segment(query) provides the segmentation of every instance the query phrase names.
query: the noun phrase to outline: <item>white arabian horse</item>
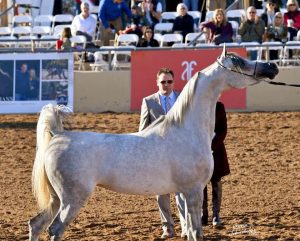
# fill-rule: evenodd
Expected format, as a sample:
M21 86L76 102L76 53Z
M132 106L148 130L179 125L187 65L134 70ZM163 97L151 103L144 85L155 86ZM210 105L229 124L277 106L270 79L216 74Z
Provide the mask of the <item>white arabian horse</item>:
M61 240L65 229L76 216L97 185L114 191L128 194L151 195L181 192L185 199L188 240L203 240L201 220L201 214L203 189L210 179L213 171L213 161L211 149L211 144L214 131L216 101L223 90L231 88L241 88L258 83L265 78L273 79L278 72L277 65L270 63L252 62L233 54L227 54L224 46L223 52L216 62L194 76L186 85L172 108L167 115L160 118L150 126L141 132L128 134L109 134L85 132L72 132L63 130L62 120L66 112L64 107L48 105L42 109L37 126L37 151L33 169L33 187L41 212L29 221L30 241L36 241L43 230L47 228L52 241Z

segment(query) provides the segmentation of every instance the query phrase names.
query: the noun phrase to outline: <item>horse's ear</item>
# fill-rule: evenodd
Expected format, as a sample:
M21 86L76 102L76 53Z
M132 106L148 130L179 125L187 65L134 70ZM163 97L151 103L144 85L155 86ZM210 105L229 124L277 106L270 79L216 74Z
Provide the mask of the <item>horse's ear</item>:
M224 59L227 54L226 46L224 42L223 45L223 50L221 55L222 59L223 57Z

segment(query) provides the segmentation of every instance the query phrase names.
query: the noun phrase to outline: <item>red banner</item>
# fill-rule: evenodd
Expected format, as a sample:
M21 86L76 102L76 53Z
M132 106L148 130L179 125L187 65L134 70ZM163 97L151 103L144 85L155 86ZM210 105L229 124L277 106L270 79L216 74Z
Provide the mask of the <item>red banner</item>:
M198 50L176 50L154 51L135 51L132 53L131 66L131 110L140 110L142 99L147 96L156 92L157 92L158 88L156 84L156 75L159 69L163 67L168 67L174 71L175 89L180 91L186 83L196 72L200 71L214 62L221 53L222 49L200 49ZM221 100L225 105L227 109L246 109L246 89L232 89L222 94ZM241 56L246 56L246 51L242 48L239 49L235 48L227 51L237 52Z

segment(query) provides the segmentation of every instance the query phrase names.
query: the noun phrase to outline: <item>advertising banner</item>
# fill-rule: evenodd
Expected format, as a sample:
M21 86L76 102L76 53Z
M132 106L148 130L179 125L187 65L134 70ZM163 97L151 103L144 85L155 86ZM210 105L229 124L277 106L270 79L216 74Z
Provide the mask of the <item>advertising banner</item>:
M73 53L19 53L17 54L1 54L0 63L0 113L36 113L40 111L43 106L49 103L58 104L63 104L73 106L73 80L74 76L73 65Z
M156 75L159 69L163 67L167 67L173 70L175 75L175 89L180 91L191 77L197 72L202 70L211 64L216 61L217 57L221 55L222 49L214 49L170 50L160 51L156 50L150 51L136 51L132 52L132 57L131 61L132 65L131 70L131 111L140 110L142 98L158 91L156 84ZM221 98L227 109L246 109L246 89L241 90L233 89L222 94ZM231 51L240 54L238 55L246 57L246 52L244 48L235 48L233 49L228 49L228 53Z

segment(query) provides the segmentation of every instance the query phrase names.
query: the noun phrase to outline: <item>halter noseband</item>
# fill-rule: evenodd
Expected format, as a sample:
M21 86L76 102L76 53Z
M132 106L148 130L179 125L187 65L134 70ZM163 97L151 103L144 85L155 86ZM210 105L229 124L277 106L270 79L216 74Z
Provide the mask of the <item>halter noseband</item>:
M242 62L234 58L234 62L232 58L237 56L235 56L230 54L228 56L226 53L225 57L230 57L231 60L234 65L235 69L224 66L222 62L220 61L220 57L217 58L217 63L223 68L230 71L243 75L251 77L255 79L257 79L256 74L257 61L255 62L255 66L253 74L249 74L243 73L240 63Z

